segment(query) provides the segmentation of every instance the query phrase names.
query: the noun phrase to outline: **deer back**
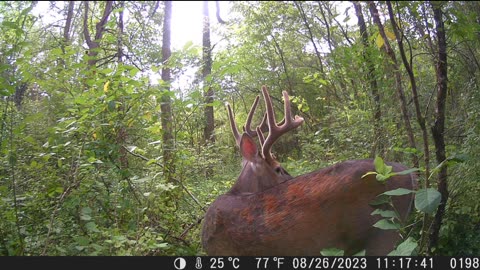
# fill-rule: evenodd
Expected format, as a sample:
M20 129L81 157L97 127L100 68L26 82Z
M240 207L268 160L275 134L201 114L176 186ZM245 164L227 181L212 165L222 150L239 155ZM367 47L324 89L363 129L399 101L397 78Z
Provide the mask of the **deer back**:
M208 255L220 256L225 255L303 255L320 255L320 251L325 248L340 248L350 255L365 248L367 255L386 255L392 250L400 237L398 232L382 230L372 226L379 219L378 215L371 216L376 207L370 204L380 193L401 187L411 189L415 188L416 182L414 175L397 175L388 180L386 184L378 182L373 174L362 178L365 173L374 170L373 160L356 160L345 162L314 172L297 177L260 192L248 195L238 195L226 194L219 197L210 207L206 213L202 235L202 243ZM405 221L412 207L413 196L409 194L393 198L394 209L399 213L401 220ZM390 163L394 171L401 171L407 169L402 164Z

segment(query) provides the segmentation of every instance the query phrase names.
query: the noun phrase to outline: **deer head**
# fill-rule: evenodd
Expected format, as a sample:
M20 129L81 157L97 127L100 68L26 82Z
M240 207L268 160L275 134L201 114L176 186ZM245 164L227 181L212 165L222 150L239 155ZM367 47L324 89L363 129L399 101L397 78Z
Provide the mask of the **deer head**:
M243 127L244 132L241 136L235 122L231 107L227 103L227 108L232 131L243 158L243 168L235 184L229 192L233 194L244 193L254 193L268 188L292 178L288 172L283 168L273 155L271 150L273 145L278 138L289 131L296 128L302 124L304 119L298 116L292 117L289 97L286 91L283 92L285 110L284 118L281 122L276 123L272 102L267 89L264 85L262 91L265 100L266 112L261 123L252 131L251 124L253 116L259 101L259 96L257 96L249 112L246 123ZM261 149L259 152L253 138L258 136ZM265 138L263 132L268 132L268 136Z
M295 177L290 176L280 165L271 152L272 145L281 135L299 126L304 120L300 117L291 118L289 97L284 91L285 105L285 116L283 121L276 123L270 98L267 90L264 86L262 89L267 111L261 124L252 130L250 126L252 117L258 102L258 96L248 116L244 129L244 133L240 135L234 122L231 108L227 105L232 130L244 159L242 172L230 191L218 197L210 206L204 218L202 232L202 245L209 256L249 255L254 256L277 255L318 256L323 248L338 248L344 250L346 255L351 255L361 250L365 250L367 255L387 255L401 237L397 231L379 229L372 226L381 218L370 214L377 208L394 210L398 215L398 220L404 222L412 209L413 194L393 197L391 205L374 206L370 204L383 192L398 188L414 189L418 183L414 174L392 176L386 183L379 183L373 174L363 177L367 172L375 171L373 160L353 160L341 162L329 167ZM398 163L389 163L395 172L406 170L406 167ZM253 137L259 137L261 152L257 149ZM266 139L263 132L268 132Z

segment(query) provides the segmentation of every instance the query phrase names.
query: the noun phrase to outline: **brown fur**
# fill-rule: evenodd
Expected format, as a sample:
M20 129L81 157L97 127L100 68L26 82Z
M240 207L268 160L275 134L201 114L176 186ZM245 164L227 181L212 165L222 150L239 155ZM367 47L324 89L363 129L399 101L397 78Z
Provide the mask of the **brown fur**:
M320 251L325 248L337 248L345 250L347 256L364 249L367 255L386 255L392 250L400 237L398 232L381 230L371 226L379 219L378 215L371 215L375 208L370 204L380 193L401 187L409 189L416 189L416 178L412 175L400 175L392 177L384 184L377 182L374 175L360 178L366 173L374 170L373 160L355 160L340 163L321 170L300 176L257 192L249 193L229 192L217 198L210 206L205 217L202 233L202 244L208 255L222 256L241 255L263 256L268 255L296 255L300 256L313 255L320 255ZM412 207L413 194L395 197L393 203L404 222ZM406 170L406 166L396 163L389 163L395 172Z

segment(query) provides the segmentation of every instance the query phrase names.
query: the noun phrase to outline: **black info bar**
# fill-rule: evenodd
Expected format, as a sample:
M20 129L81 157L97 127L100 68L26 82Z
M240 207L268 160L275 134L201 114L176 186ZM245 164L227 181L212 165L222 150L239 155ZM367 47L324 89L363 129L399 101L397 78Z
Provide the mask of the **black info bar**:
M277 256L266 257L246 256L231 256L221 257L199 256L180 256L134 257L129 256L95 257L26 257L0 257L0 264L4 266L10 265L17 269L43 269L44 265L48 269L71 269L71 268L88 270L97 269L126 269L134 270L147 269L199 270L201 269L232 270L244 269L249 270L259 269L257 270L276 269L280 270L295 269L370 269L441 269L480 269L480 257L459 257L437 256L428 257L422 256L367 256L363 257L357 256L348 257L332 256L307 257Z

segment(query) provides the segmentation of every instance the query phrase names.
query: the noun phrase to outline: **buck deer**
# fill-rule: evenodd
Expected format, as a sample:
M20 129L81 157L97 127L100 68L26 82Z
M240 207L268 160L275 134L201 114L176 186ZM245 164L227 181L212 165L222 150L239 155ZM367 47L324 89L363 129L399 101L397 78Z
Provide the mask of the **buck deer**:
M352 255L364 249L367 255L387 255L401 238L397 230L383 230L372 226L380 217L371 214L376 208L385 206L374 206L370 203L374 201L378 195L388 190L400 188L415 189L417 184L414 174L392 176L386 183L378 182L373 174L362 177L368 172L375 171L373 160L354 160L342 162L329 167L293 178L278 162L271 151L274 142L282 135L300 126L304 120L299 115L292 119L289 97L286 91L283 91L284 103L284 118L280 123L276 123L272 103L267 88L263 86L262 91L266 107L266 112L261 124L252 131L251 122L260 97L257 96L248 115L243 134L239 133L230 107L227 103L228 113L232 131L243 158L243 168L236 182L228 192L218 197L210 206L205 216L202 231L202 246L209 256L246 255L256 256L267 255L290 255L295 256L320 255L321 250L327 248L336 248L344 250L346 255ZM392 204L402 222L406 220L412 208L413 194L402 195L392 198ZM389 163L395 172L406 170L406 167L398 163ZM253 138L258 137L261 147L259 152ZM266 139L263 132L268 132Z

